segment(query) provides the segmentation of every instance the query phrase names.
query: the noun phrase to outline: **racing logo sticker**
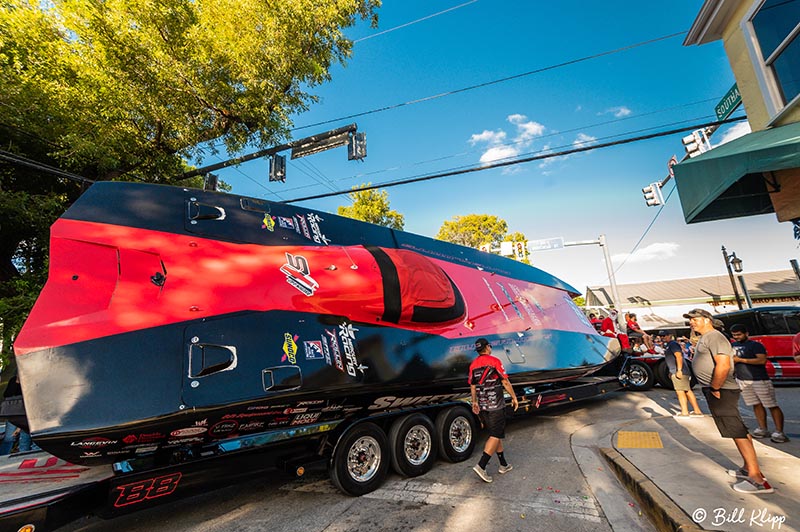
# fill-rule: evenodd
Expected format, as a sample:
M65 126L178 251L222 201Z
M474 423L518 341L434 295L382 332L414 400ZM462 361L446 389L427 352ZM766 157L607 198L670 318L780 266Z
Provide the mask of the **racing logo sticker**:
M274 232L275 223L274 218L267 213L265 213L262 222L262 228L267 230L271 232Z
M296 226L293 218L284 217L278 216L276 221L281 228L295 230Z
M323 355L322 341L304 341L304 348L307 361L308 360L320 360L325 358L324 353Z
M310 275L310 271L308 263L305 257L298 255L294 255L285 252L287 263L280 268L281 272L285 274L287 282L306 296L310 296L314 294L319 285Z
M296 340L300 337L294 336L290 333L284 333L284 341L282 349L283 349L284 355L281 359L282 362L288 360L290 364L296 364L297 360L296 361L297 347Z
M337 334L335 330L325 330L325 333L329 336L330 346L332 352L333 358L336 368L340 371L344 371L344 368L337 338Z
M356 351L353 341L356 338L355 333L359 329L355 329L351 323L344 323L339 325L339 335L341 339L346 362L346 368L347 372L351 377L355 377L357 367L363 371L359 366L356 356Z
M323 218L313 213L307 214L308 223L310 227L312 235L312 240L319 244L329 245L331 240L327 238L320 228L319 222L323 221Z

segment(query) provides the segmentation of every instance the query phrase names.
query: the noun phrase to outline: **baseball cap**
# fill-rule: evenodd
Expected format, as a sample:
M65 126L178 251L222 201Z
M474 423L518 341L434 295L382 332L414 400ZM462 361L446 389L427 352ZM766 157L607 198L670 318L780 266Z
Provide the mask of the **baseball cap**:
M672 334L665 330L661 330L658 332L658 336L667 336Z
M703 309L693 309L687 313L683 314L683 317L688 319L697 317L706 318L710 320L714 319L713 315L709 312Z
M482 351L485 347L490 345L490 342L485 338L479 338L479 339L475 341L475 350L478 352Z

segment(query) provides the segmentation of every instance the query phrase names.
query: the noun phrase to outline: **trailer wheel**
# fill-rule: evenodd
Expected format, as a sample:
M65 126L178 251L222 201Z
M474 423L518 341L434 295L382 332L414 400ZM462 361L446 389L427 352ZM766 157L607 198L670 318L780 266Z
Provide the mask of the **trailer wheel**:
M372 423L362 423L355 426L341 437L335 448L329 473L332 481L338 489L349 495L358 496L374 491L382 484L387 474L389 465L389 448L387 438L383 431L376 425Z
M651 389L655 382L655 378L653 372L646 363L637 361L631 361L628 371L627 385L632 389L638 391L643 391Z
M674 386L671 380L670 375L669 368L666 361L662 360L655 365L654 372L657 381L662 387L666 389L673 390Z
M389 440L392 453L392 467L398 474L409 477L414 477L422 475L431 469L436 458L437 450L434 434L435 430L433 423L427 416L419 413L405 416L395 421L389 432Z
M462 406L454 406L441 411L436 419L436 431L439 447L443 457L450 462L461 462L471 457L475 445L476 427L474 415L466 408Z

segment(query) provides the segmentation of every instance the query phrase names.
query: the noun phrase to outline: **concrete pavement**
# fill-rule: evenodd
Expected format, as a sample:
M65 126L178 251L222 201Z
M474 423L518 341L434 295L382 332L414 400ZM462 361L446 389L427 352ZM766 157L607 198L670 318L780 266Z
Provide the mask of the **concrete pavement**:
M657 529L665 531L722 530L734 532L760 530L800 531L800 426L797 421L787 420L785 431L791 440L786 443L773 443L768 439L754 439L757 455L763 472L775 490L774 494L756 495L738 493L731 488L737 480L727 475L727 470L741 467L741 459L732 440L721 438L710 414L700 418L680 418L655 402L642 402L642 409L651 416L624 423L616 422L592 426L573 435L573 449L583 447L592 439L611 468L649 516ZM744 419L752 429L752 420ZM600 499L606 513L610 513Z

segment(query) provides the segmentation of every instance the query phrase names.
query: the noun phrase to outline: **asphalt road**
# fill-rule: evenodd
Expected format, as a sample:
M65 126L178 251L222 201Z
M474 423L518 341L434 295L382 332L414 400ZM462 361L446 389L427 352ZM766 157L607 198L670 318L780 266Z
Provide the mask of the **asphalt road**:
M441 461L426 475L408 480L392 474L381 489L359 498L343 495L334 488L323 471L312 471L299 479L270 476L107 521L92 516L73 523L59 531L149 531L162 528L174 531L259 531L282 532L313 531L338 532L482 532L486 530L521 531L603 531L654 530L626 490L617 481L595 449L601 438L598 427L626 423L651 416L655 407L678 412L674 392L657 388L647 392L617 392L605 397L514 420L507 429L506 456L515 468L506 475L498 475L496 456L487 468L495 481L489 485L481 481L471 469L479 455L478 450L468 462L452 464ZM778 398L787 418L787 433L800 435L800 387L779 387ZM755 426L751 411L742 405L742 414L749 426Z

